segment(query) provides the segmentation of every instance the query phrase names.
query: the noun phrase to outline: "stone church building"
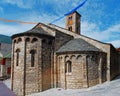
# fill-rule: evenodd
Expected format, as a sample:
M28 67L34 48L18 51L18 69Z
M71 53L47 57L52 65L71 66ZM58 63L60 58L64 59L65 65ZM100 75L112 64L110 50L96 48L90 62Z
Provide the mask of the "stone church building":
M40 92L51 88L55 88L74 89L87 88L93 86L97 84L100 84L106 81L110 81L120 73L120 53L115 49L113 45L101 42L85 36L81 35L80 29L81 19L81 15L77 12L75 12L66 17L66 28L62 28L58 26L51 24L44 24L40 23L38 24L33 28L32 29L25 32L16 34L12 36L12 74L11 78L12 84L12 89L17 95L18 96L24 96L31 93Z

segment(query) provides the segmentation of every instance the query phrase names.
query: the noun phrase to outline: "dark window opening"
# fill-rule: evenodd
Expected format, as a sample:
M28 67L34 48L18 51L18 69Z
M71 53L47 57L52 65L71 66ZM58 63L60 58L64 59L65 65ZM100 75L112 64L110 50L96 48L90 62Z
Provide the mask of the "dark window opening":
M71 16L67 18L70 20L72 20L72 16Z
M19 57L20 49L17 49L16 52L16 66L20 65L19 64Z
M72 26L71 26L67 29L70 31L72 31Z
M35 38L33 38L32 43L36 42L38 40Z
M65 73L71 73L72 71L72 65L71 61L67 61L65 65Z
M16 43L16 40L14 40L14 43Z
M31 50L30 52L31 56L31 67L34 67L35 63L35 55L36 51L35 50Z
M20 38L19 37L18 42L21 42L23 40Z
M30 38L26 38L26 42L29 42L30 40Z

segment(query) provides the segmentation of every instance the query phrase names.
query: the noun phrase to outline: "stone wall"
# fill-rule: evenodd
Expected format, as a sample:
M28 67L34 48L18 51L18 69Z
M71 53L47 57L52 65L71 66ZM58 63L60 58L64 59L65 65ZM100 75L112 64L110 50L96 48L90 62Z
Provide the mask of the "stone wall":
M107 62L105 53L93 52L86 52L88 53L72 54L64 54L58 55L57 60L58 60L57 63L58 79L58 87L61 87L66 89L70 89L74 88L75 89L84 88L96 85L96 84L103 83L105 81L106 81L107 74L106 70L107 72L107 65L106 61ZM65 65L67 61L73 62L72 63L72 72L68 73L65 73Z
M25 70L25 78L24 76L25 82L25 93L28 94L36 92L39 92L39 84L38 86L39 82L39 76L42 74L38 74L40 73L38 72L42 70L39 70L39 67L41 63L39 63L40 59L39 58L39 54L41 57L40 53L41 55L41 39L33 36L29 37L31 36L28 37L27 36L25 40L26 42L25 46L26 45L25 51L26 49L25 54L26 55L25 60L26 60L25 63L26 64L25 68L24 72ZM32 55L32 51L34 55L34 62L33 62L34 64L32 65L32 58L30 57L32 57L31 53Z
M18 37L13 39L13 48L12 52L13 50L12 59L12 89L17 95L18 96L25 96L25 94L29 94L31 93L38 92L40 89L40 82L39 78L41 74L39 74L40 69L39 67L41 63L39 63L39 58L41 55L40 56L41 44L41 39L38 38L33 36L32 37L24 36L22 37ZM31 66L31 50L35 50L35 53L34 66ZM17 50L19 50L19 57L17 57Z
M100 42L94 39L81 35L79 35L73 32L66 30L65 29L58 26L52 25L47 25L58 30L62 31L64 33L74 37L75 38L80 38L84 40L93 45L94 43L95 47L96 47L100 49L104 52L107 53L107 70L108 68L107 73L107 80L110 81L111 80L110 73L110 44ZM82 33L81 32L81 34L82 34Z
M45 38L42 40L42 54L41 52L42 56L42 90L46 90L50 88L51 88L52 84L51 85L53 77L52 71L52 69L51 65L52 67L53 53L53 46L54 40L53 39Z
M120 74L119 72L120 68L120 64L119 63L120 59L119 58L119 54L115 48L111 45L111 48L110 55L111 53L110 58L110 70L111 80L116 77L116 76Z
M25 96L23 94L24 92L23 87L24 89L24 84L23 86L24 82L24 50L25 42L24 41L20 42L16 41L19 39L17 37L17 40L12 41L14 42L13 45L14 46L13 50L12 54L13 52L12 63L12 88L16 95L17 94L19 96ZM17 57L16 59L17 55L16 53L17 49L20 49L19 57L20 59L18 62L18 66L16 66L16 65L17 61L16 63ZM24 37L20 38L23 40L24 40Z

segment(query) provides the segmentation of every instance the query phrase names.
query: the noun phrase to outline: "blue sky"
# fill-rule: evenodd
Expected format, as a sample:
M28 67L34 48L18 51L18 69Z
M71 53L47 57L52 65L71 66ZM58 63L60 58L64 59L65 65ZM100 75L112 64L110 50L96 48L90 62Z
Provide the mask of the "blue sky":
M116 47L120 47L120 8L119 3L120 5L120 0L88 0L84 6L77 10L82 15L81 22L81 34L85 35L92 38L99 40L103 42L111 43ZM79 4L85 0L0 0L0 18L4 18L8 19L17 20L27 21L34 22L39 22L48 23L57 18L61 16L75 7ZM17 33L26 31L30 29L36 25L19 24L15 23L8 23L1 21L0 22L0 34L8 35L10 36ZM57 25L64 27L65 25L65 18L64 18L58 22L54 23Z

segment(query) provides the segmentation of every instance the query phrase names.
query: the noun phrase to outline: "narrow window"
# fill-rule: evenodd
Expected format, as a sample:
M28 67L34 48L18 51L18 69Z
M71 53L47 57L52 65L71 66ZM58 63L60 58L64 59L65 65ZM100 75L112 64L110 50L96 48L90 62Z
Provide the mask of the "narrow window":
M71 61L70 63L69 61L68 66L68 73L71 73L72 71Z
M17 49L16 52L16 66L20 65L19 64L19 57L20 49Z
M72 20L72 16L71 16L67 19Z
M18 42L21 42L23 40L20 38L19 37Z
M30 38L26 38L25 41L28 42L30 41Z
M72 26L71 26L67 29L70 31L72 31Z
M31 56L31 67L34 67L35 63L35 52L36 54L35 50L31 50L30 52Z
M65 65L65 73L71 73L72 71L72 66L71 61L67 61Z

